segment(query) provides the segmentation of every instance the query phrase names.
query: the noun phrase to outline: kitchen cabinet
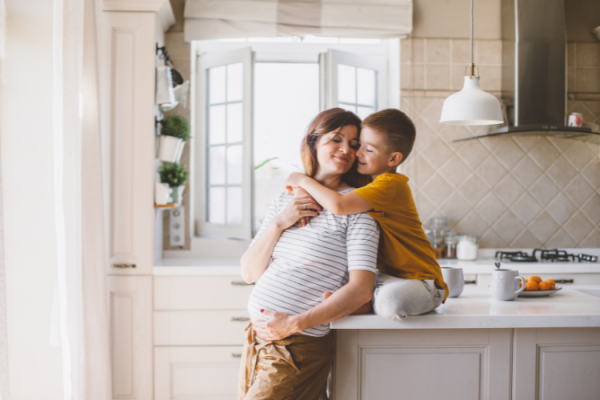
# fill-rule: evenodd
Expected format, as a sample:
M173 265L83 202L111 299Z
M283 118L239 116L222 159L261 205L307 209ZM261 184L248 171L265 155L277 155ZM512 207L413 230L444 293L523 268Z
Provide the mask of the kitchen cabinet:
M198 399L237 399L237 385L243 341L243 331L249 321L247 305L253 286L245 283L239 275L154 276L154 378L155 400Z
M551 400L568 399L591 400L600 398L600 328L557 328L555 329L515 329L514 336L514 356L512 400Z
M512 329L438 329L430 330L336 330L337 345L334 372L333 398L347 400L370 399L386 400L397 399L429 399L442 398L448 400L490 399L508 399L510 395L511 341Z
M434 312L400 321L391 321L372 315L348 316L331 324L336 334L336 353L334 363L333 400L401 399L405 400L439 398L450 400L480 399L547 400L570 399L600 399L600 286L577 286L566 288L551 297L529 298L518 298L514 301L492 301L488 288L468 286L459 298L451 299Z
M102 2L103 12L101 18L103 63L105 89L101 101L106 111L107 119L103 124L109 128L103 140L104 152L110 169L107 177L108 199L108 238L109 260L107 265L112 362L113 398L121 400L153 400L153 308L153 267L155 123L154 117L155 79L155 55L157 43L164 44L164 31L175 22L169 0L143 0L139 1L111 0Z
M150 306L152 301L152 277L146 276L108 276L110 323L110 329L113 393L113 399L132 399L141 400L152 399L152 311Z
M223 346L221 347L156 347L155 352L155 400L221 399L226 400L237 400L237 388L242 346Z

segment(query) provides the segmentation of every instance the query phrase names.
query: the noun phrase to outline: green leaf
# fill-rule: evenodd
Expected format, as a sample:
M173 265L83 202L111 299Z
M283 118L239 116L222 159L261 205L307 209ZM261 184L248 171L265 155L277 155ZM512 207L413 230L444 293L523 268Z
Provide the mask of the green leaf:
M273 157L264 161L260 164L256 166L255 165L255 170L257 170L265 165L271 161L278 159L278 157Z

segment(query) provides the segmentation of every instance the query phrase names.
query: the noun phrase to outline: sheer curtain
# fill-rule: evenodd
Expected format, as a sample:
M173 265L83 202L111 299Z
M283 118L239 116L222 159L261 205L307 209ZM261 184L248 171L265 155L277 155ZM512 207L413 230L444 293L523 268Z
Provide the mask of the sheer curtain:
M8 354L7 331L7 304L5 270L4 243L4 213L2 177L2 170L0 161L0 400L9 400L9 393L8 389L9 385L8 376ZM4 6L2 5L3 0L0 0L0 7ZM0 62L3 60L0 57ZM1 18L0 23L2 23ZM0 63L0 68L2 67Z
M58 299L60 342L63 359L63 376L64 398L70 400L107 400L112 398L109 343L109 331L105 269L106 255L104 225L100 139L98 48L97 21L100 14L99 0L54 0L53 85L54 94L53 115L56 240L58 265Z
M4 247L4 219L3 212L4 208L3 199L1 162L0 163L0 400L8 400L8 354L7 331L7 316L5 268ZM0 0L0 80L3 79L3 63L5 56L6 34L6 7L5 0Z

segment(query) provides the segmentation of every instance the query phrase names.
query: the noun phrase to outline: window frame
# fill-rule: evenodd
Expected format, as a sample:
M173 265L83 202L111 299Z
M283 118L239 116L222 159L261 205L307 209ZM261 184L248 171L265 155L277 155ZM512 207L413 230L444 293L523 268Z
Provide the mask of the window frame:
M193 74L195 78L195 94L193 110L198 117L193 119L195 136L192 158L198 157L197 163L203 166L201 173L194 173L194 185L192 202L195 206L191 213L193 218L197 223L197 231L209 236L226 237L234 239L250 239L252 235L253 207L252 208L253 188L252 131L252 97L254 54L249 46L224 52L202 55L197 61L196 70ZM208 127L209 121L207 110L209 105L207 101L208 92L207 74L209 69L223 65L227 65L241 62L243 65L243 95L242 99L243 115L242 166L242 197L249 201L242 201L242 225L219 224L208 222L208 174L210 173L208 151L210 146L208 142ZM191 167L192 172L196 172L197 168L195 161Z
M221 225L206 223L206 207L204 203L206 196L206 177L208 172L196 173L198 163L207 163L206 130L206 74L200 74L203 57L245 49L252 54L250 76L245 78L245 86L250 84L251 100L249 107L244 106L244 132L249 132L249 146L244 145L244 155L248 150L252 155L253 137L253 111L254 83L253 78L254 64L258 62L297 63L319 63L320 72L320 111L328 108L331 103L327 97L331 90L330 85L331 77L327 68L327 54L334 50L351 53L358 53L363 58L375 57L379 59L382 74L378 74L378 109L389 107L399 108L400 100L400 39L382 39L379 44L332 43L281 43L248 41L244 42L191 41L191 82L193 90L191 92L191 123L196 137L191 138L190 170L194 176L190 183L191 199L189 218L192 229L192 250L203 247L193 242L223 237L223 241L252 238L254 186L254 169L252 156L250 156L250 167L244 167L244 185L249 185L249 194L242 205L249 211L244 214L244 227L241 231L234 226L225 225L210 227L208 225Z

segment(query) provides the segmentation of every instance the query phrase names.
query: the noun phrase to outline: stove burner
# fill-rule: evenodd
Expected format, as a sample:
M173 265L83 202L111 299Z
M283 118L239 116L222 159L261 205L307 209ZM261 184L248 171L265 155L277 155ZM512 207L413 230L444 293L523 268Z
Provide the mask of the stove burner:
M580 262L597 262L599 257L590 255L583 254L578 254L577 256Z
M501 261L524 262L536 262L538 261L534 254L530 256L526 253L521 251L511 252L497 251L495 255L496 260Z
M494 258L499 261L522 262L548 262L597 262L599 257L583 254L568 254L565 250L553 249L534 249L531 255L527 254L526 252L520 251L509 252L505 251L497 251Z

